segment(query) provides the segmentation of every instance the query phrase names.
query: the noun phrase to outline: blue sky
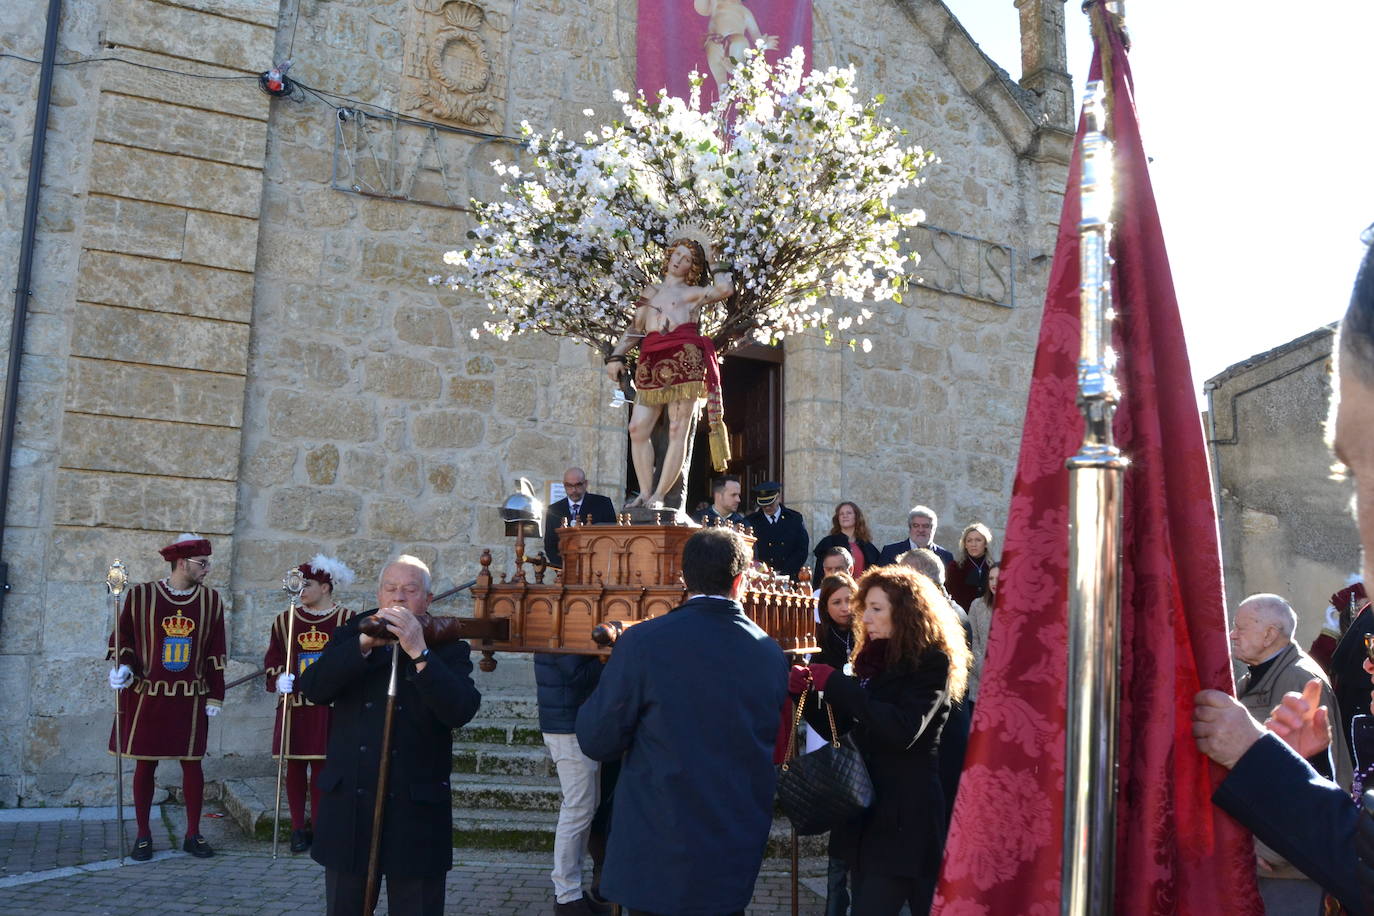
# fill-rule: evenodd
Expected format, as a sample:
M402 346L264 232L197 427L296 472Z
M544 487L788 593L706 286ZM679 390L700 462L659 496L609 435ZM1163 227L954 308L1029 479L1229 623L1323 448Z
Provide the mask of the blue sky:
M1357 237L1374 219L1374 119L1368 115L1374 80L1369 64L1374 36L1374 3L1364 0L1336 0L1304 8L1222 3L1199 0L1126 0L1139 114L1189 346L1195 387L1235 363L1340 319L1364 248ZM945 0L986 53L1016 79L1020 76L1018 13L1011 0ZM1087 19L1073 0L1066 5L1070 70L1081 93L1092 48Z

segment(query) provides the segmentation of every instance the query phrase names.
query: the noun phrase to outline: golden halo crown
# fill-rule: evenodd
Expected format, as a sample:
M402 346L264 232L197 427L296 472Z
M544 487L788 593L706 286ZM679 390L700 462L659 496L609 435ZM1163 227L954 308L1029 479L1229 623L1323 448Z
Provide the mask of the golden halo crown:
M675 240L685 238L696 242L702 246L708 261L713 261L716 257L716 247L712 233L708 226L700 220L694 219L683 221L675 221L668 224L665 231L665 246L670 244Z

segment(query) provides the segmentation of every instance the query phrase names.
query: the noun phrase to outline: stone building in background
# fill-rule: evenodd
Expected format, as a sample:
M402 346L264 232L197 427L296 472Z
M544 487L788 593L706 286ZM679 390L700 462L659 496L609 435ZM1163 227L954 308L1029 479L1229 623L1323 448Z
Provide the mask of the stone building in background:
M509 139L519 122L578 133L615 113L611 91L634 86L635 2L622 0L63 0L26 337L18 382L16 444L3 547L10 583L0 616L1 805L107 802L109 702L102 648L111 621L100 584L108 563L120 557L137 581L164 574L154 549L186 530L212 538L218 563L210 579L229 599L231 679L260 662L283 571L321 550L343 557L361 576L346 603L369 608L369 584L388 555L407 550L434 564L440 587L472 577L483 547L510 561L495 508L521 475L546 488L571 463L586 468L593 490L621 498L626 478L624 410L611 407L600 361L585 349L547 337L474 341L467 333L485 314L481 303L426 283L470 227L466 201L499 193L487 163L519 154ZM930 223L907 240L924 257L904 305L884 304L870 327L871 354L804 337L730 358L724 369L742 473L754 481L776 476L818 539L841 498L861 504L881 542L899 539L912 503L936 506L947 545L969 520L1004 526L1038 324L1072 142L1073 97L1064 67L1064 0L1005 0L1007 16L1020 15L1025 76L1019 85L986 56L939 0L815 1L814 64L858 64L862 92L887 94L886 112L939 157L918 197ZM15 286L39 65L0 57L0 289ZM266 769L272 702L257 679L233 692L212 729L208 777ZM44 1L0 4L0 51L37 61L43 56ZM289 56L302 92L275 100L260 90L256 75ZM514 686L524 668L513 658L497 672Z
M1232 610L1248 593L1271 592L1285 596L1299 614L1298 642L1305 647L1319 634L1330 595L1344 587L1350 575L1359 572L1360 540L1350 509L1354 489L1350 481L1332 477L1334 459L1324 437L1332 388L1332 357L1337 328L1334 323L1237 364L1206 382L1208 436L1217 498L1228 603Z

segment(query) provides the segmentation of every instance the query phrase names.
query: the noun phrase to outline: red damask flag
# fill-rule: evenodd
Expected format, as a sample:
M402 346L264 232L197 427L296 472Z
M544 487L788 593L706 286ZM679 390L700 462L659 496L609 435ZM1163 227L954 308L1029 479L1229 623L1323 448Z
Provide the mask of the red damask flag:
M810 59L812 36L812 0L639 0L637 31L637 86L650 101L656 98L659 91L666 88L669 95L688 98L690 73L694 70L706 76L702 86L703 103L708 104L718 98L718 88L733 70L732 59L739 60L745 49L755 47L761 39L769 50L767 55L770 62L788 54L796 46L801 46Z
M1124 482L1121 691L1117 843L1116 912L1133 914L1261 914L1250 835L1209 801L1223 773L1196 750L1191 734L1192 696L1202 688L1233 691L1218 540L1206 452L1172 280L1134 107L1133 86L1120 25L1093 3L1095 50L1089 77L1107 85L1116 170L1113 288L1117 314L1114 337L1122 399L1114 424L1116 441L1131 461ZM1056 916L1060 912L1066 716L1069 499L1066 460L1080 448L1084 424L1075 402L1080 333L1079 282L1080 157L1075 145L1042 322L1008 524L1002 575L968 749L934 911L942 916L1009 914Z

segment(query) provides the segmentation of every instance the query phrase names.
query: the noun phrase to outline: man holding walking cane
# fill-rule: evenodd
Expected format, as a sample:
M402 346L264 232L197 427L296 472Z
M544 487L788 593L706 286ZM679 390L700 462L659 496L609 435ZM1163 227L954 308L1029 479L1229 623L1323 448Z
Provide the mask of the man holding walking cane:
M311 856L326 868L326 913L330 916L359 916L371 913L377 898L367 899L369 865L375 848L375 874L387 876L388 911L395 916L443 916L446 871L452 868L451 786L452 730L466 724L476 713L481 698L472 680L468 644L460 640L430 645L422 623L432 599L430 569L416 557L401 556L386 565L378 587L378 610L365 612L338 627L321 656L298 677L295 686L312 703L333 705L326 763L318 782L321 797ZM373 823L381 823L374 846Z

